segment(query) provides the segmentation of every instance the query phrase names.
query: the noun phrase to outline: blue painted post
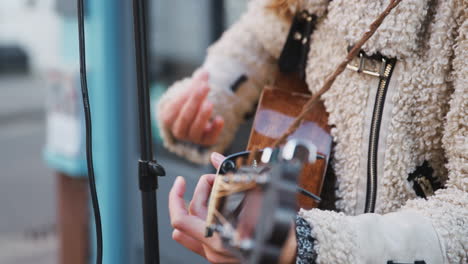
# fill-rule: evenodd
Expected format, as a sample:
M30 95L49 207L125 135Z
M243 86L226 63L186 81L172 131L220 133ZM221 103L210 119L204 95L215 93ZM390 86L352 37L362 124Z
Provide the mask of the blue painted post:
M132 12L131 0L88 0L88 26L87 30L89 90L93 123L93 134L94 156L97 191L101 209L103 237L103 263L112 264L142 263L142 242L141 213L137 177L137 165L138 155L136 99L134 57L133 53ZM94 264L95 254L95 246L91 244L92 256L90 262Z

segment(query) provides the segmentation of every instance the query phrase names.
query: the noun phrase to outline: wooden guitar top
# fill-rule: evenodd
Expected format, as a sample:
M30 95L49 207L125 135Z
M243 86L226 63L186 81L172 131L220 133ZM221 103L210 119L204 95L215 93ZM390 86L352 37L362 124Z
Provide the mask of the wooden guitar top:
M260 99L250 137L247 149L250 150L257 148L261 149L272 145L288 128L295 118L301 112L303 105L307 102L310 97L305 88L305 82L301 81L296 78L282 75L278 80L274 87L266 87ZM319 159L313 164L306 165L299 176L299 186L312 193L320 195L321 190L331 150L332 142L332 138L330 134L330 129L327 123L328 119L328 115L322 102L315 104L315 107L305 119L301 125L288 139L297 138L309 140L316 145L318 152L327 158ZM308 209L317 207L317 203L310 198L303 195L298 195L298 204L301 208Z

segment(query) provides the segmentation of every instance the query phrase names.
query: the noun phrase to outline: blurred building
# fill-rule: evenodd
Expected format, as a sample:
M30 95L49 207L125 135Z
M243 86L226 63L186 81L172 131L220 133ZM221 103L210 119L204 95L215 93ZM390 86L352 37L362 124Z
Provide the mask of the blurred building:
M55 0L2 0L0 4L0 47L5 46L16 46L22 48L29 55L31 66L33 71L39 71L51 65L56 64L59 60L59 41L60 19L54 8Z
M206 48L221 35L221 33L237 19L245 8L247 0L157 0L151 1L150 24L151 47L153 78L157 81L161 81L170 83L177 79L191 74L195 67L201 65L206 54Z

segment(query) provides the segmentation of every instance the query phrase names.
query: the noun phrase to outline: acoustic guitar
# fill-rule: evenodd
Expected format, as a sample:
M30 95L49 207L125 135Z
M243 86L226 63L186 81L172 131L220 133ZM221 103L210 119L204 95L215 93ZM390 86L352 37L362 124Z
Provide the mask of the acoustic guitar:
M246 151L228 156L221 164L212 190L206 223L207 229L206 236L212 236L214 231L219 233L227 247L245 263L276 263L281 254L281 249L294 222L294 216L299 208L310 209L318 206L321 191L332 146L332 139L328 122L328 115L322 103L316 104L315 109L309 113L300 126L288 139L285 145L279 149L269 148L287 129L310 97L306 83L295 74L278 74L274 85L265 87L260 98ZM266 225L268 228L256 229L259 224Z
M229 156L223 162L220 167L212 189L206 222L206 235L210 236L217 231L226 246L244 263L278 263L281 258L283 246L290 232L295 212L298 207L307 209L317 206L322 187L331 150L332 140L327 122L328 116L323 105L318 102L320 96L330 89L336 78L344 71L351 60L357 56L363 46L376 31L389 13L399 4L402 0L391 0L383 12L374 20L348 53L346 57L325 80L321 89L312 96L308 92L307 86L297 72L289 75L278 74L275 85L264 89L256 114L247 151ZM299 12L293 23L282 54L286 54L282 69L304 69L309 41L308 37L313 29L314 18L306 12ZM288 134L285 146L274 149L268 147L283 141Z

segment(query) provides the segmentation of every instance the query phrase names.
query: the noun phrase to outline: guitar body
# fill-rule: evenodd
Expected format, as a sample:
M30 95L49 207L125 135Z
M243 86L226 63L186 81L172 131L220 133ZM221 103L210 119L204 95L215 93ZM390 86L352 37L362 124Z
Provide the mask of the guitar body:
M298 208L310 209L318 206L317 198L321 193L332 145L332 139L328 122L328 115L322 103L317 103L314 109L305 118L297 130L288 137L284 146L272 148L274 144L287 130L301 112L303 107L310 98L305 82L293 75L277 74L277 81L274 86L265 88L260 99L248 144L247 151L230 155L220 165L217 176L213 184L206 222L206 236L210 237L217 231L225 246L244 263L254 264L275 263L283 256L282 251ZM261 223L261 228L255 227Z
M299 114L310 97L306 83L294 75L287 75L279 74L276 82L274 86L265 88L260 99L256 113L247 149L249 150L260 149L271 146L288 128L293 121ZM332 145L332 138L330 134L330 129L328 125L328 115L322 102L315 104L315 109L307 116L301 125L288 139L298 138L308 140L315 144L318 152L326 158L318 160L313 164L309 164L304 166L299 177L299 186L313 194L320 195L327 167ZM310 209L318 206L316 201L302 194L298 194L297 199L299 208Z

